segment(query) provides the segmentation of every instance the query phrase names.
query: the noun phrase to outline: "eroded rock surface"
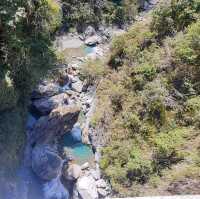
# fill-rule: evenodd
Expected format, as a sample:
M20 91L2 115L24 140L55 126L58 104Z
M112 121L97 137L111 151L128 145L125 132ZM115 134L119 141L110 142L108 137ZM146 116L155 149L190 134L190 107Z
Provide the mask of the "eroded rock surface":
M32 94L32 99L39 99L45 97L49 97L59 94L60 88L58 84L57 83L49 82L44 82L42 83L38 86L38 87Z
M45 199L69 199L69 194L68 190L64 187L59 178L56 178L44 184L43 187L44 195Z
M63 105L65 106L60 106L52 111L48 116L41 117L31 130L28 131L28 136L32 145L52 142L56 137L60 137L61 136L65 133L71 131L74 125L77 121L80 111L79 107L75 105L67 106L69 105Z
M68 95L64 93L63 93L47 98L46 97L44 98L38 99L33 101L33 105L36 110L42 115L48 115L51 111L59 106L65 105L69 102L67 101L68 99Z
M51 180L58 177L61 173L63 160L56 154L56 152L52 150L53 149L46 145L40 145L42 146L37 146L33 149L32 154L32 168L36 175L42 179L45 180Z
M77 191L80 195L82 199L98 199L98 196L97 187L96 187L94 178L93 178L90 176L84 176L80 178L79 178L76 184L76 189Z

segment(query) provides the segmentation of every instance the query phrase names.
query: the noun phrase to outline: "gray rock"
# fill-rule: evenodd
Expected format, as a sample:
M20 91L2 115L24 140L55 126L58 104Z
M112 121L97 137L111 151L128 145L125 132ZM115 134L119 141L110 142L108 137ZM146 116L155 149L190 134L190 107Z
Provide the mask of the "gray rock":
M42 115L47 115L54 109L61 105L68 104L68 98L69 98L67 94L63 93L47 98L43 98L39 99L33 101L33 107Z
M36 175L42 179L45 180L51 180L58 177L61 173L62 165L62 159L49 147L45 145L40 145L42 146L37 146L33 149L32 154L32 168Z
M72 180L72 181L79 178L80 177L82 173L81 168L79 165L75 164L69 164L68 168L64 169L63 176L64 176L66 180Z
M88 26L85 31L84 34L86 38L89 37L90 37L96 34L96 33L95 29L91 26Z
M101 179L97 181L96 180L96 184L97 188L106 188L107 186L107 182L106 184L105 180Z
M95 180L99 180L100 178L100 172L97 170L91 169L90 172L92 176Z
M40 84L36 90L34 91L33 91L32 95L32 99L37 99L45 97L49 97L59 94L60 90L60 86L57 83L47 82L44 84Z
M83 88L83 82L79 81L74 82L76 83L72 83L72 90L76 91L77 92L81 93Z
M27 131L28 139L29 143L33 145L45 143L51 143L57 137L64 135L64 133L69 132L72 130L74 124L77 122L80 111L80 108L74 105L68 105L70 106L64 105L66 106L60 106L52 111L48 116L44 116L39 119L32 129L31 129Z
M69 193L67 189L65 189L65 188L62 184L59 178L56 178L48 182L43 185L44 198L47 199L69 199Z
M91 176L84 176L80 178L79 178L76 184L76 186L77 190L80 195L82 199L98 199L98 196L97 187L96 187L94 178Z
M76 184L73 188L73 199L80 199L80 196L77 190Z
M101 43L101 39L98 35L94 35L90 37L85 40L85 44L89 46L91 46Z
M97 190L101 198L102 197L106 197L109 193L108 191L102 188L98 188Z

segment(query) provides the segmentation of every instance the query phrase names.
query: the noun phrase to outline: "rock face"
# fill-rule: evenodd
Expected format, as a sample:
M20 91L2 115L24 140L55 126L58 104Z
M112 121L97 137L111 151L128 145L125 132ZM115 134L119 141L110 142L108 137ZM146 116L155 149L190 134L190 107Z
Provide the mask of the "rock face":
M48 116L41 117L38 121L34 126L34 127L27 132L29 141L32 145L48 143L52 142L55 138L63 135L63 134L72 130L73 126L77 121L80 112L80 108L74 105L70 106L64 105L66 106L60 106L52 111Z
M43 187L44 195L45 199L69 199L69 193L67 189L65 189L65 188L62 184L59 178L56 178L44 184Z
M61 158L49 147L45 145L41 145L43 146L37 146L33 149L32 154L32 168L36 175L42 179L45 180L51 180L58 177L61 173L62 165L63 162Z
M51 111L59 106L64 105L68 103L68 95L64 93L62 93L48 98L44 98L38 99L33 101L33 107L42 115L48 115Z
M98 199L98 194L97 189L96 187L94 178L91 177L93 176L84 176L80 178L79 178L76 184L76 189L79 194L80 195L82 199Z
M44 83L39 85L37 89L34 91L33 91L32 95L32 99L37 99L45 97L51 97L51 96L59 94L59 92L60 88L58 84L50 82L46 83L46 82Z

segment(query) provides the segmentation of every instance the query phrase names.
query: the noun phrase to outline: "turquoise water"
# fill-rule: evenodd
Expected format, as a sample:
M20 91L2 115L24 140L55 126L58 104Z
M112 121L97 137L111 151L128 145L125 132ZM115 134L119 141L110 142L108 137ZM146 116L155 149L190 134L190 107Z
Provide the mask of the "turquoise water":
M76 144L69 149L71 153L75 159L75 160L77 163L82 164L86 162L91 162L93 158L93 153L91 147L87 145L80 143L78 143Z
M82 164L86 162L90 162L94 159L94 155L92 150L90 146L87 145L82 143L81 141L82 141L81 129L78 127L74 127L70 133L66 133L64 136L64 146L67 151L68 154L73 156L75 160L78 164Z
M94 51L94 47L86 46L84 49L84 51L86 55L92 53Z

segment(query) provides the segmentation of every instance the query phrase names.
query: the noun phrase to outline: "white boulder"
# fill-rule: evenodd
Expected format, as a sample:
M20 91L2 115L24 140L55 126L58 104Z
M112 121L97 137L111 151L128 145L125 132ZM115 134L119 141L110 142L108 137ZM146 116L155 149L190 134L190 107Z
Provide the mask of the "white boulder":
M98 199L98 194L97 189L94 178L91 176L84 176L80 178L79 178L76 185L77 190L80 195L82 199Z

